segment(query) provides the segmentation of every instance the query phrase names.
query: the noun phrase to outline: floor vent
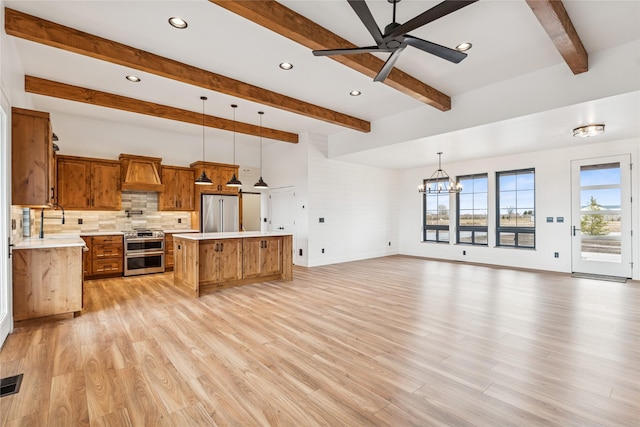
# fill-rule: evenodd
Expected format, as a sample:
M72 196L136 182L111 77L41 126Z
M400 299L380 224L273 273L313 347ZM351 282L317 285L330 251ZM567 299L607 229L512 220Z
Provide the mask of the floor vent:
M623 277L611 276L601 275L582 273L572 273L570 277L578 278L582 278L598 280L614 282L622 283L626 283L627 279Z
M3 397L9 395L15 394L19 392L20 387L23 375L22 373L18 375L0 379L0 397Z

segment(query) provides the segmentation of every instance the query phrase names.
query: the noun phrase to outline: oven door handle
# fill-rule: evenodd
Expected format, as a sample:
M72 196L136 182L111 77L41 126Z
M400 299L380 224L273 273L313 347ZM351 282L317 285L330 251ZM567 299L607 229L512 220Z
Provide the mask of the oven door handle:
M130 252L126 253L126 257L130 258L133 257L144 257L149 256L164 255L164 251L156 251L152 252L144 251L139 251L137 252Z
M162 237L142 237L126 238L125 236L125 242L132 242L151 241L162 241L165 239Z

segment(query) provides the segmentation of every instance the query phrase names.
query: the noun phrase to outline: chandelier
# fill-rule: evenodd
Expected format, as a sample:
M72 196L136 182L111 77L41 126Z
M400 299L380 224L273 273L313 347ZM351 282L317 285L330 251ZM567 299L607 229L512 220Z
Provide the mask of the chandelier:
M434 194L445 193L459 193L462 189L462 185L453 181L445 171L441 168L441 158L442 152L438 152L438 168L431 176L431 177L418 186L418 191L421 193Z

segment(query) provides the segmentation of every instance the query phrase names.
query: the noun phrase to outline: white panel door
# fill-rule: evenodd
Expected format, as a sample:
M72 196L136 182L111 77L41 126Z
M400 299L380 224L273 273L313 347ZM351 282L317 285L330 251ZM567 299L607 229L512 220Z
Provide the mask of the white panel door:
M271 190L269 195L270 231L283 231L293 234L293 256L297 251L297 245L295 231L295 191L294 187L284 187Z
M630 154L572 161L572 272L594 274L631 278L632 274L631 247L631 207Z

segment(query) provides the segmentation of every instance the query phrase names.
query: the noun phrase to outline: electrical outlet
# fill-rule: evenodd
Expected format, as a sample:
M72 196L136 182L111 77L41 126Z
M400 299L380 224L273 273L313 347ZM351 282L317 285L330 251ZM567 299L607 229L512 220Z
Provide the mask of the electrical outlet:
M391 242L388 242L388 246L391 246Z
M325 221L326 220L322 217L318 219L320 220L319 221L320 223L324 223Z
M303 256L303 249L299 249L299 256Z
M179 224L182 223L182 219L180 218L179 217L177 221Z
M463 253L462 253L464 257L466 254L466 250L463 250Z
M81 225L83 224L83 220L82 218L78 218L78 224Z
M554 258L559 258L559 252L554 252Z
M323 247L321 251L322 253L323 255L325 253L325 249Z
M16 220L14 219L12 219L11 222L11 228L12 230L16 230L17 226L16 224Z

